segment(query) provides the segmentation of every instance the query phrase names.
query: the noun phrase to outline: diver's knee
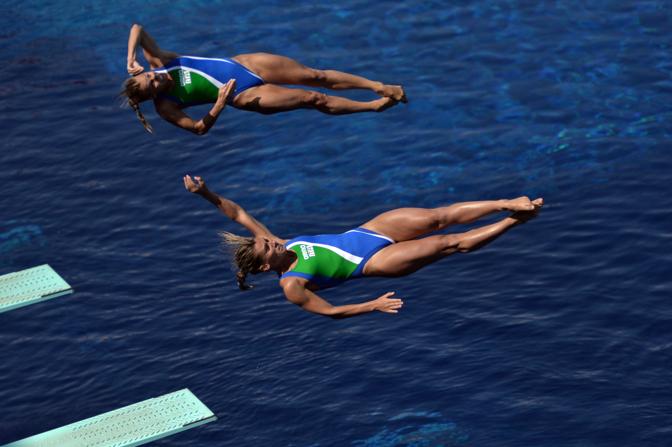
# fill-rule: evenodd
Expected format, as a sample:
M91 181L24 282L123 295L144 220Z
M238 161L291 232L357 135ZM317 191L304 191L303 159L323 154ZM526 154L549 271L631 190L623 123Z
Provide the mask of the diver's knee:
M460 237L460 235L451 234L440 236L439 244L441 253L447 255L452 254L458 252L465 252L467 251L463 245L463 238Z
M315 69L309 69L309 72L308 77L310 82L320 84L325 82L327 78L326 74L323 70Z
M318 92L312 91L307 91L304 100L304 105L314 107L320 109L326 107L328 102L328 98L326 94Z
M428 209L426 214L428 221L428 225L433 231L437 231L445 227L445 220L438 208L437 210L435 207L434 209Z

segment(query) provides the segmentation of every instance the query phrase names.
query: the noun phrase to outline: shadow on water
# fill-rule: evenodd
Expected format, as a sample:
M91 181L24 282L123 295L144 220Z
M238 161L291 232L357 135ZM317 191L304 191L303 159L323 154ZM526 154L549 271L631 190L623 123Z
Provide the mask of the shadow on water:
M415 412L411 413L403 413L390 419L388 425L379 432L364 440L355 441L353 445L357 447L445 447L466 446L470 445L468 434L462 430L453 422L443 420L440 414L436 413Z
M24 222L13 220L10 221L0 222L0 255L3 255L3 261L5 261L5 255L20 250L29 246L43 246L47 244L41 226L33 224L27 224Z

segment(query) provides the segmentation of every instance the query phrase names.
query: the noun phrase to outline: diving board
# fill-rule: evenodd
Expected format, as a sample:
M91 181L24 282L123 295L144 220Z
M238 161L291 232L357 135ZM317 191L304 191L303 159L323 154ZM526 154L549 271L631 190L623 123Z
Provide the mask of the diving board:
M188 388L159 397L150 399L72 424L2 446L3 447L128 447L139 446L216 420L216 417Z
M51 268L48 264L38 266L17 272L7 274L0 276L0 313L68 294L73 292L72 287Z

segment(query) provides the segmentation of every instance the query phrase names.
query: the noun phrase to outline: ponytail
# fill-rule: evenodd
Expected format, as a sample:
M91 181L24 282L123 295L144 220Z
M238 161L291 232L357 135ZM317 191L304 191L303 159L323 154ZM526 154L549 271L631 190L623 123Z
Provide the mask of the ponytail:
M238 284L239 289L244 291L253 288L253 286L248 284L247 285L245 281L246 279L247 273L242 271L243 270L239 270L236 274L237 286Z
M152 127L145 118L141 111L140 112L139 104L135 102L132 102L129 98L129 104L133 109L135 112L138 119L139 119L142 124L144 128L148 133L153 134L153 129Z
M260 268L262 263L254 251L255 239L250 237L243 237L227 232L220 232L219 234L225 247L228 251L233 252L233 260L238 269L236 276L236 281L240 290L248 290L254 287L246 283L246 278L248 274L256 274L261 272Z
M143 94L138 83L135 78L131 77L125 81L118 96L122 101L122 106L127 105L131 107L147 132L153 133L153 129L140 110L139 103L147 99L146 94Z

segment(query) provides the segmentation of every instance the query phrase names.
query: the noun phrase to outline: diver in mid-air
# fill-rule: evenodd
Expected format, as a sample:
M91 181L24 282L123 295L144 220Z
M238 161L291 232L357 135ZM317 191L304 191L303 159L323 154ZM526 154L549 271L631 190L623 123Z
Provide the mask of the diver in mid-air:
M205 134L213 125L227 104L239 109L269 114L299 109L315 109L328 114L348 114L362 112L379 112L406 100L403 88L397 85L388 85L359 76L334 70L321 70L307 67L287 57L264 53L244 54L225 59L184 56L160 48L149 34L140 25L134 24L131 29L128 42L127 70L132 77L126 81L120 95L126 98L147 131L153 130L139 109L140 102L152 99L157 112L161 117L177 126L200 135ZM382 97L369 101L356 101L342 97L329 95L316 91L283 87L279 84L300 85L338 90L353 89L366 89L372 91ZM199 121L188 116L182 109L190 106L213 103L211 110ZM152 70L147 72L137 61L136 49L139 44L142 48L144 56Z
M272 271L279 275L279 284L288 300L307 311L335 318L344 318L375 311L396 314L403 304L402 300L394 297L394 292L388 292L373 300L357 304L334 306L318 295L316 291L337 285L349 279L361 277L396 277L408 275L451 254L472 252L491 242L508 230L536 216L543 204L543 198L532 200L526 197L507 200L464 202L431 209L415 208L399 208L381 214L358 227L342 233L295 237L289 240L280 238L249 214L239 205L209 190L202 178L186 175L183 179L185 188L209 201L228 217L248 230L254 237L243 237L228 233L222 233L223 240L235 250L234 260L238 267L237 280L239 288L247 290L246 275ZM497 222L461 233L424 236L452 225L470 223L490 214L504 211L512 213Z

